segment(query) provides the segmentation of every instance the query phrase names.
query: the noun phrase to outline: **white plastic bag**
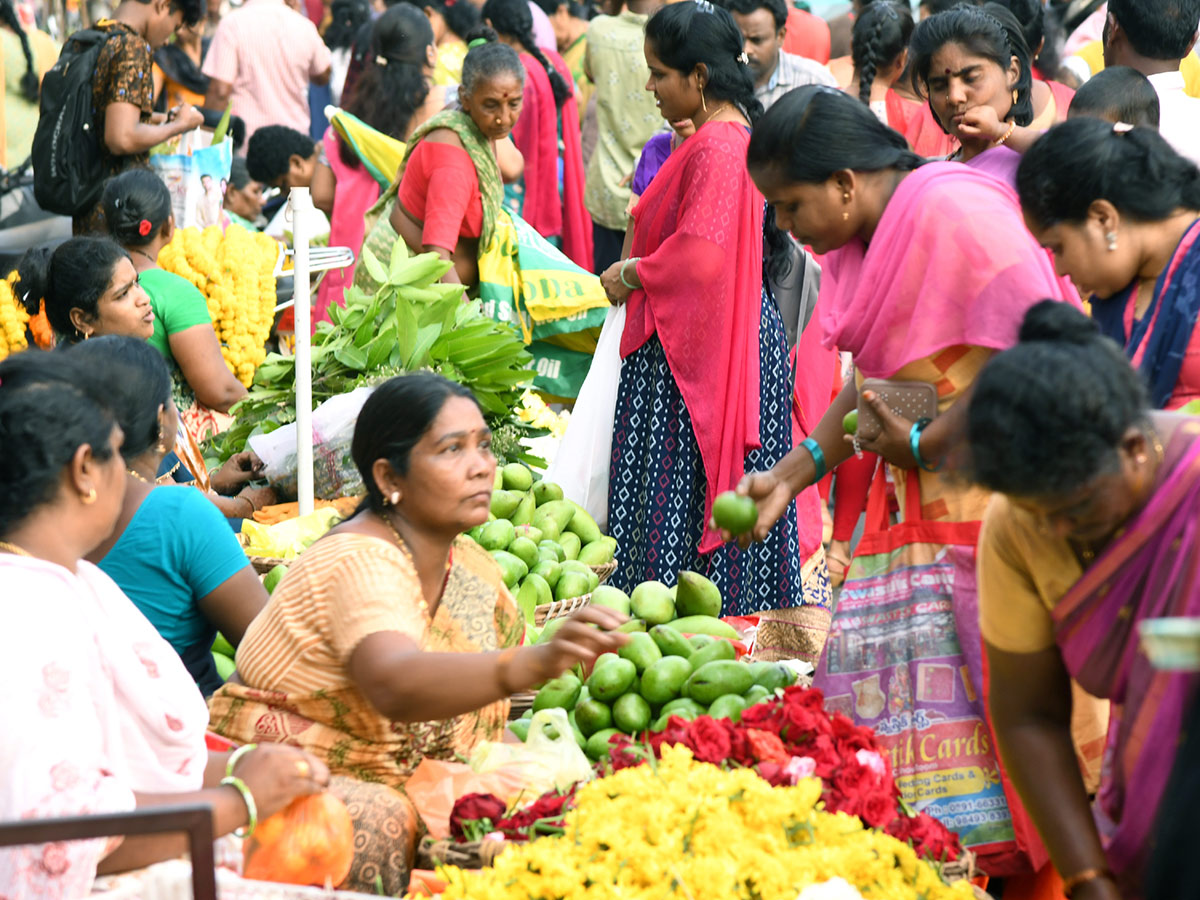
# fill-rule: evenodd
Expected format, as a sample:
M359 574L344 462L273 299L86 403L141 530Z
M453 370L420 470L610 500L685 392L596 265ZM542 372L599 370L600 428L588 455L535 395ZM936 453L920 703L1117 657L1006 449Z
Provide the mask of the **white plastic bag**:
M526 773L529 796L532 800L551 789L566 790L577 782L589 780L593 774L592 766L576 741L565 709L543 709L532 717L528 737L524 744L484 742L476 746L470 760L471 768L480 774L511 766Z
M581 388L565 434L545 477L547 481L559 484L567 497L586 509L603 531L607 532L608 494L615 409L621 368L620 345L626 318L626 306L620 305L608 311L588 373Z
M355 496L363 492L362 480L350 452L352 440L358 415L374 387L360 387L348 393L335 396L321 404L312 414L313 442L314 493L318 499L333 500L343 496ZM295 497L297 490L297 432L295 422L267 433L249 437L249 446L265 464L264 473L272 487L280 497Z

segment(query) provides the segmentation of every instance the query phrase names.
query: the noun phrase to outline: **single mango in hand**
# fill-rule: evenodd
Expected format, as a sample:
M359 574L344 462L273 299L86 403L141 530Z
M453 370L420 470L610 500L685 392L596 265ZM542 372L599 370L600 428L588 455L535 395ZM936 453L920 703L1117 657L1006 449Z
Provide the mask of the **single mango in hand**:
M713 502L713 517L718 527L736 536L750 531L758 521L759 512L756 503L751 498L730 491L720 494Z

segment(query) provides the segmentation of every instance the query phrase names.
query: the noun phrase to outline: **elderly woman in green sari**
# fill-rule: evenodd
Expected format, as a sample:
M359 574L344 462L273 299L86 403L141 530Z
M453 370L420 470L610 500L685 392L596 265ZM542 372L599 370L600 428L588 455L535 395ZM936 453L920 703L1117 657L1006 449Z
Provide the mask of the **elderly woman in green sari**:
M479 38L465 58L459 97L462 110L445 110L424 123L412 135L395 182L367 214L368 232L363 247L386 261L396 240L403 240L412 253L434 252L454 264L443 280L471 286L478 282L477 258L481 247L486 247L502 207L504 178L519 175L522 162L509 136L521 112L525 70L516 52L506 45ZM355 286L372 291L379 288L364 265L356 270Z

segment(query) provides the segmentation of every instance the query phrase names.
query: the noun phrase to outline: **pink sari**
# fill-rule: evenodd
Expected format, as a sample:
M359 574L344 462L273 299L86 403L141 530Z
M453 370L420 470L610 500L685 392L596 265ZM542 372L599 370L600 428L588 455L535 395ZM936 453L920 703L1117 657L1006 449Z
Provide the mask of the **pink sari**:
M1155 670L1139 649L1138 624L1146 618L1200 615L1200 423L1195 418L1180 426L1168 444L1156 489L1148 504L1085 573L1053 611L1057 642L1068 670L1087 692L1113 701L1103 777L1094 812L1110 864L1128 897L1141 896L1141 872L1147 861L1158 811L1179 743L1189 700L1194 696L1198 680L1195 674Z
M1002 350L1014 345L1024 313L1041 299L1067 300L1045 252L1028 233L1010 188L993 178L956 163L930 162L906 176L896 189L879 222L869 247L858 239L828 254L818 313L824 333L824 346L851 352L860 371L867 377L890 378L907 364L930 357L950 347L967 346Z

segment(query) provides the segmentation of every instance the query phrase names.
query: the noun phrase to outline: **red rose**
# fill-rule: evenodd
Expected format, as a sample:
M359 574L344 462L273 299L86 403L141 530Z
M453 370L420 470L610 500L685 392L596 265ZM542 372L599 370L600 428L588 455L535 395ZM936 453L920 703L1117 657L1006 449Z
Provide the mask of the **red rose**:
M747 742L751 753L757 762L775 762L786 764L790 759L790 755L785 748L782 742L776 735L766 731L747 728L745 732Z
M785 688L783 701L785 705L799 705L809 709L814 712L824 712L824 702L823 693L818 689L794 685Z
M722 721L726 724L726 730L730 738L730 749L728 757L739 765L748 767L753 765L756 760L748 739L746 729L739 724L727 719Z
M506 807L503 801L491 794L471 793L457 799L451 811L449 822L452 836L457 840L470 840L466 833L476 830L468 827L468 823L487 821L497 824L504 816Z
M770 732L778 735L784 724L784 703L779 700L771 700L756 704L743 712L741 721L744 726Z
M874 828L883 828L895 818L897 809L895 798L888 793L877 791L866 796L862 801L860 808L860 816L865 824Z
M958 859L962 852L958 837L937 820L923 812L914 817L900 815L887 826L887 833L900 840L911 844L918 855L934 862L951 861Z
M689 720L673 715L668 720L666 728L660 732L649 734L648 742L656 757L661 756L661 749L663 745L688 745L688 732Z
M786 772L783 764L768 761L759 763L756 769L761 778L765 780L774 787L779 787L791 784L790 778Z
M700 716L688 725L688 744L691 748L696 759L705 762L718 764L729 758L731 750L730 734L720 722L707 716Z
M612 771L619 771L623 769L637 766L645 762L644 752L634 746L634 742L629 736L622 734L616 734L609 738L609 757L608 761L611 766Z

